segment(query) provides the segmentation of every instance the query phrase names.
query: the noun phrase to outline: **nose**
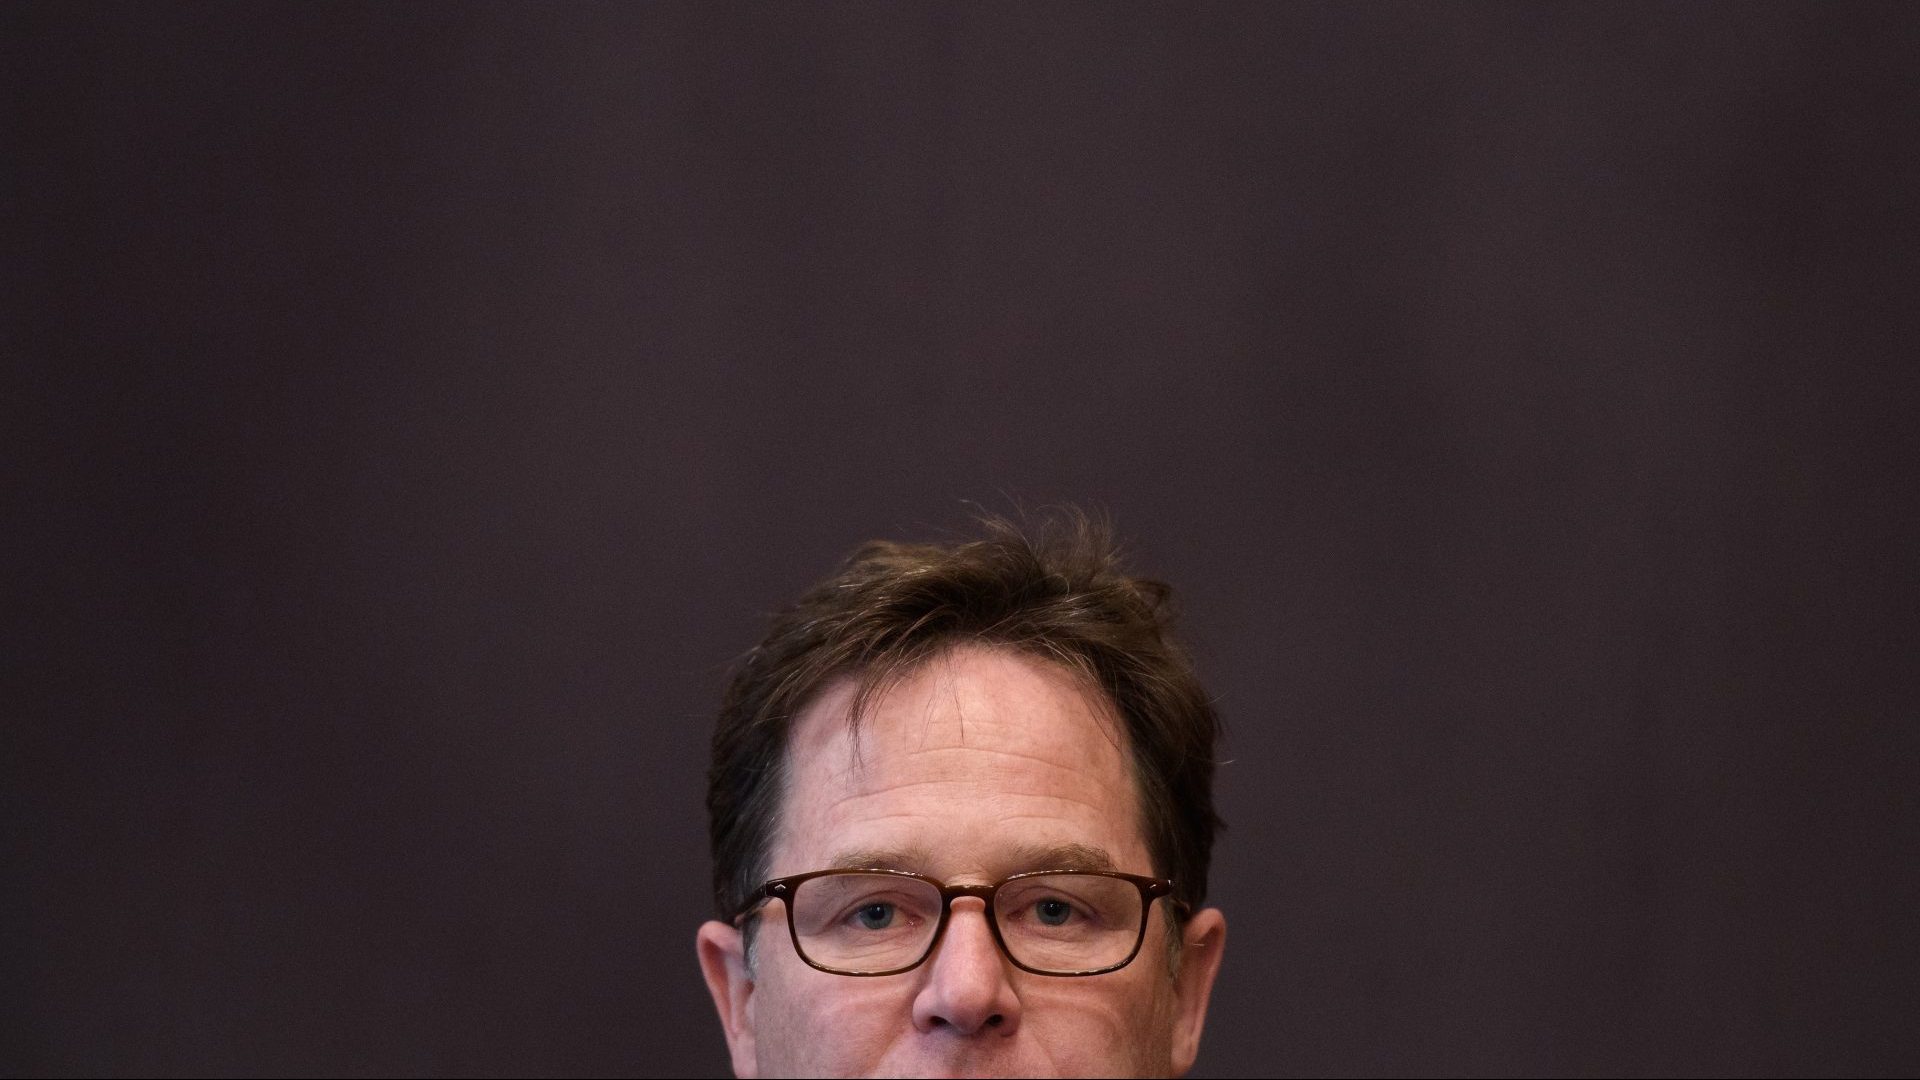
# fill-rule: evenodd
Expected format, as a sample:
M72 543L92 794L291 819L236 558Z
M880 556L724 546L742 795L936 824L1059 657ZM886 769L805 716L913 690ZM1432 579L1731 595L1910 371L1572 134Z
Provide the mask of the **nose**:
M1010 1037L1019 1028L1021 1007L1009 977L1010 967L995 942L983 903L976 897L955 898L947 925L934 955L926 961L927 976L914 1001L913 1018L916 1028L925 1034L946 1029L959 1035L991 1034Z

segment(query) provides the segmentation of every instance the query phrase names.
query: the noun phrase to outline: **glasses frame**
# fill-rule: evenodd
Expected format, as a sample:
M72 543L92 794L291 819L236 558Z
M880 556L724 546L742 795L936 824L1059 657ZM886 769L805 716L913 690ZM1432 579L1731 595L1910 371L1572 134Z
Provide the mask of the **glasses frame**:
M929 958L942 940L950 918L952 901L964 896L982 899L986 920L999 951L1016 967L1032 974L1057 977L1082 977L1103 974L1124 968L1135 959L1143 943L1153 900L1171 895L1175 884L1170 880L1110 871L1044 870L1019 873L987 885L950 885L932 877L907 871L879 868L845 868L816 871L769 880L758 889L754 899L733 922L737 925L770 900L781 900L786 914L786 922L796 955L809 966L827 973L852 977L878 977L900 974L917 968ZM895 876L924 882L938 890L942 902L940 918L924 952L910 964L878 971L849 971L816 963L800 945L792 904L798 886L817 878L850 874ZM1023 963L1009 950L999 926L994 903L998 891L1007 884L1039 877L1064 875L1097 876L1123 880L1138 888L1142 906L1135 942L1125 958L1114 964L1094 969L1063 972L1034 968Z

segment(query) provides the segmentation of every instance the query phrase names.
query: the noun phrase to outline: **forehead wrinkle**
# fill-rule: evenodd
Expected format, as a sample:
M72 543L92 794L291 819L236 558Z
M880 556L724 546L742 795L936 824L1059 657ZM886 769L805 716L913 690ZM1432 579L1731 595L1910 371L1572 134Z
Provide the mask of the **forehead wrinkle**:
M988 726L1005 728L1026 746L1001 746L968 744L963 729L955 741L936 741L935 722L929 717L916 733L885 733L865 730L849 735L844 749L831 755L839 760L826 769L826 779L854 786L861 779L884 781L887 773L920 767L943 768L942 758L957 757L966 766L959 773L979 772L977 761L981 755L1013 762L1031 762L1051 770L1079 774L1085 773L1091 762L1069 758L1071 751L1035 732L1033 725L1004 721L987 721ZM1110 759L1126 774L1131 775L1131 757L1122 751ZM912 743L886 752L885 743L895 741ZM959 779L955 776L935 779Z
M1104 819L1100 805L1091 800L1048 793L992 793L975 799L978 805L995 807L994 822L1001 823L1031 820L1044 823L1057 823L1061 816L1048 808L1057 805L1094 811L1097 817ZM894 821L916 822L932 818L942 821L953 821L955 816L940 807L915 807L910 809L884 810L878 813L857 815L857 824L872 825ZM845 819L870 799L884 797L887 793L879 792L866 795L850 796L835 803L822 816L828 823Z
M942 788L960 786L976 786L981 782L976 778L954 778L942 777L898 782L875 788L844 793L833 800L835 805L881 797L926 788ZM1088 801L1066 793L1050 791L1032 791L1028 792L998 792L994 797L1010 797L1050 798L1074 802Z
M1013 783L1014 775L1011 769L973 769L946 775L915 777L868 777L866 783L851 782L855 778L846 774L825 777L823 794L834 804L927 790L950 789L964 791L971 789L992 788L994 795L1060 799L1081 802L1109 796L1111 785L1090 778L1085 769L1066 765L1054 765L1025 779L1028 783ZM1122 800L1131 804L1134 799L1130 783L1122 793Z
M875 843L857 842L854 850L930 854L922 843L910 842L903 846L886 838L895 826L916 831L930 823L939 826L951 823L954 817L938 807L889 808L884 802L876 813L866 813L861 809L871 800L891 794L884 791L846 797L823 808L811 824L838 832L853 829L853 836L868 834ZM979 805L991 808L991 822L994 826L1031 825L1040 836L1060 837L1064 810L1073 811L1065 816L1085 822L1085 811L1092 811L1094 825L1104 824L1109 818L1097 801L1048 793L989 793L978 800ZM1106 848L1062 837L1059 841L1022 842L1013 850L1029 854L1077 848L1106 855ZM1130 837L1117 836L1123 850L1131 846Z
M949 775L890 780L873 768L842 767L822 779L842 790L822 807L828 819L843 818L854 806L904 793L929 789L990 787L1005 782L1006 775L990 769L968 768ZM989 754L1033 762L1053 774L1065 773L1070 781L1064 784L1036 783L1031 790L993 790L973 797L1005 807L1033 801L1064 804L1104 812L1101 803L1112 794L1106 785L1091 781L1085 765L1064 764L1039 755L974 748L946 747L910 752L916 755L963 754L962 761L972 765L979 754ZM1124 762L1115 762L1124 778L1118 795L1129 816L1137 819L1140 811L1138 791ZM925 810L889 812L865 819L870 821L896 817L925 817ZM1006 813L1008 820L1039 815Z
M1021 762L1032 762L1050 771L1063 772L1079 777L1087 773L1089 762L1070 761L1042 752L952 745L914 748L903 751L900 757L906 764L929 764L936 768L942 765L942 758L958 756L962 763L972 767L958 770L955 774L889 782L886 786L894 788L931 783L965 782L981 771L977 763L981 756ZM877 765L870 759L862 761L850 761L828 773L827 779L838 782L852 782L857 777L885 780L884 775L877 778L873 774L890 772L889 765ZM1125 761L1117 761L1123 770L1127 767Z

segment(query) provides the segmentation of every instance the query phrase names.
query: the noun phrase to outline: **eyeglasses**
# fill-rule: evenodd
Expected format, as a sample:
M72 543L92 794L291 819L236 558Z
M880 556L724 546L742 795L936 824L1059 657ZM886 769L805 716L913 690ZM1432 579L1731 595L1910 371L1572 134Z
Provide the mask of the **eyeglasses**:
M1017 874L990 885L948 885L933 878L902 871L875 869L834 869L766 881L740 921L770 899L783 901L795 951L805 963L824 972L853 976L886 976L911 970L926 960L941 937L956 897L976 897L984 902L988 925L1001 950L1016 967L1038 975L1092 976L1124 968L1139 952L1152 900L1172 894L1171 880L1110 872L1049 870Z

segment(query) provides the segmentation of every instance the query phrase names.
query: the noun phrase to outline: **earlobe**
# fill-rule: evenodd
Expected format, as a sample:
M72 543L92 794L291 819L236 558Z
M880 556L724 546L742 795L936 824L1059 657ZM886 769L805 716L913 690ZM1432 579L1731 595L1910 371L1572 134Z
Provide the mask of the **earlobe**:
M1182 950L1178 972L1175 977L1176 1014L1172 1043L1172 1076L1182 1076L1192 1067L1197 1055L1211 991L1222 961L1226 932L1225 916L1216 908L1207 908L1195 913L1182 929Z
M758 1075L751 1004L754 983L746 963L744 942L739 929L722 922L708 921L698 929L696 943L700 964L728 1043L735 1075L745 1080Z

